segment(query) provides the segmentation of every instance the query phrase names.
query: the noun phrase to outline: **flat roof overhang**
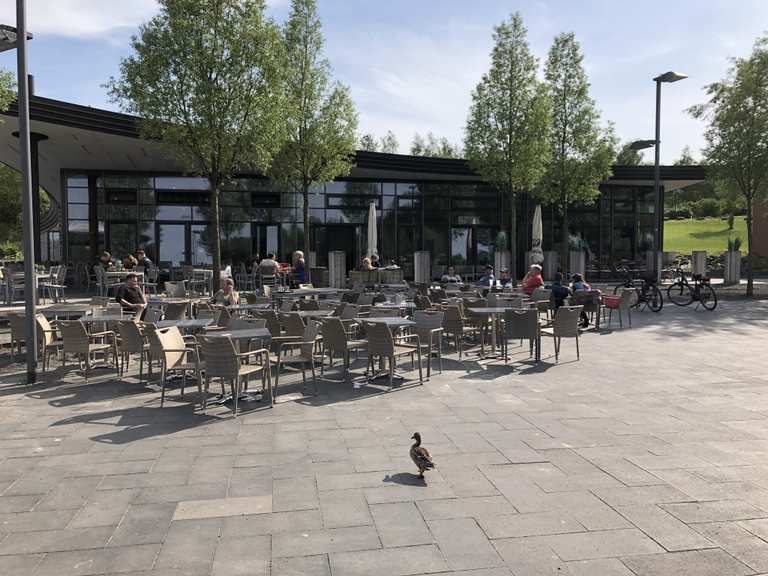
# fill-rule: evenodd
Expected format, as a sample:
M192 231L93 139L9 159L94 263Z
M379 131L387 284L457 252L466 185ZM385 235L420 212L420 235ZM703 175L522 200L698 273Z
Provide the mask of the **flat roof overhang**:
M44 134L49 138L39 144L40 183L52 197L59 200L61 187L60 178L61 170L91 170L141 172L176 174L183 172L181 164L167 154L158 142L141 138L138 118L125 114L34 96L30 100L31 131ZM424 180L477 183L483 181L466 160L460 159L434 158L363 151L357 151L350 176L356 178L416 181ZM5 115L5 122L0 125L0 161L17 170L19 163L18 139L11 134L18 129L17 109L14 103ZM661 177L666 190L672 190L702 181L705 177L705 166L661 166ZM613 166L613 175L605 184L653 185L653 166L638 166Z

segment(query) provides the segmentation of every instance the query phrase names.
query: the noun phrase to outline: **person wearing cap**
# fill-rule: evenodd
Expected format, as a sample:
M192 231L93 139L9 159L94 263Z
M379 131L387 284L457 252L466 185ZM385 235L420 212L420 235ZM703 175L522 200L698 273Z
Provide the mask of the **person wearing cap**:
M145 270L149 270L152 265L152 261L147 257L144 248L140 248L136 250L136 255L135 257L139 266L143 266Z
M500 273L499 284L504 288L509 284L511 289L513 281L511 277L507 268L501 268Z
M478 287L490 288L495 283L495 279L493 266L489 265L486 265L485 272L475 284Z

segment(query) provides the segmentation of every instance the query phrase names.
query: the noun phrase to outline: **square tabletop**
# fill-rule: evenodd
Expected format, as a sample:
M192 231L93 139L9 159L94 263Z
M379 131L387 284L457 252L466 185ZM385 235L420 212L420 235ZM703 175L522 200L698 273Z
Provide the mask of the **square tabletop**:
M390 328L412 326L416 324L414 321L400 317L377 317L369 318L366 317L362 318L356 318L355 320L360 323L379 324L384 324L390 327Z
M234 340L247 339L269 339L272 337L270 331L266 328L246 328L242 329L217 331L212 331L205 335L211 337L229 337Z
M206 327L213 323L213 319L180 319L178 320L163 320L156 323L157 328L161 328L176 327L180 329L201 329Z
M77 319L84 323L112 322L127 321L131 321L134 319L133 315L128 314L124 315L110 314L100 316L96 316L90 315L82 316Z
M487 315L487 316L504 314L506 310L512 310L520 308L504 307L481 307L479 308L474 307L470 308L466 308L468 312L475 315Z
M42 308L38 308L37 312L42 314L47 317L80 317L90 312L93 306L89 304L73 304L54 304L50 306Z
M230 306L227 308L231 311L235 311L260 310L266 310L271 308L273 306L269 303L255 303L253 304L239 304Z

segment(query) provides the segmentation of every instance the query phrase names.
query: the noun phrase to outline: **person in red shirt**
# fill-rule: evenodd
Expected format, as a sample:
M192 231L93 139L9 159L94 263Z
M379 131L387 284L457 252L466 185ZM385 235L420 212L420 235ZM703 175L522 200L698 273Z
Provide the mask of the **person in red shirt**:
M544 285L543 279L541 275L542 268L537 264L531 264L529 271L525 276L522 282L522 289L525 294L532 295L535 289Z

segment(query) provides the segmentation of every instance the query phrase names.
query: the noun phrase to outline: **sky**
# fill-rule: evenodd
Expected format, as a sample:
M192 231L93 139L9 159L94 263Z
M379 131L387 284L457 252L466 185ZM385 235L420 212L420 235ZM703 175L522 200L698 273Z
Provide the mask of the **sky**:
M605 122L612 121L620 141L653 138L655 94L652 78L670 69L688 74L688 80L662 85L661 162L673 163L687 144L699 159L705 125L686 114L687 107L705 100L704 86L725 76L731 57L747 56L755 39L768 29L768 0L512 0L318 0L333 78L349 86L359 114L359 132L381 135L392 129L400 143L400 153L407 153L414 134L431 132L460 144L473 89L489 66L493 27L518 10L523 16L532 50L542 66L555 34L572 30L580 42L591 87L590 92ZM28 27L36 36L29 46L29 71L34 74L37 95L100 108L117 109L108 99L103 84L118 73L120 59L130 54L130 36L138 32L138 26L157 12L156 0L28 0ZM286 20L290 7L290 0L268 0L268 10L279 23ZM15 25L15 0L0 0L0 23ZM15 70L15 52L0 53L0 68Z

